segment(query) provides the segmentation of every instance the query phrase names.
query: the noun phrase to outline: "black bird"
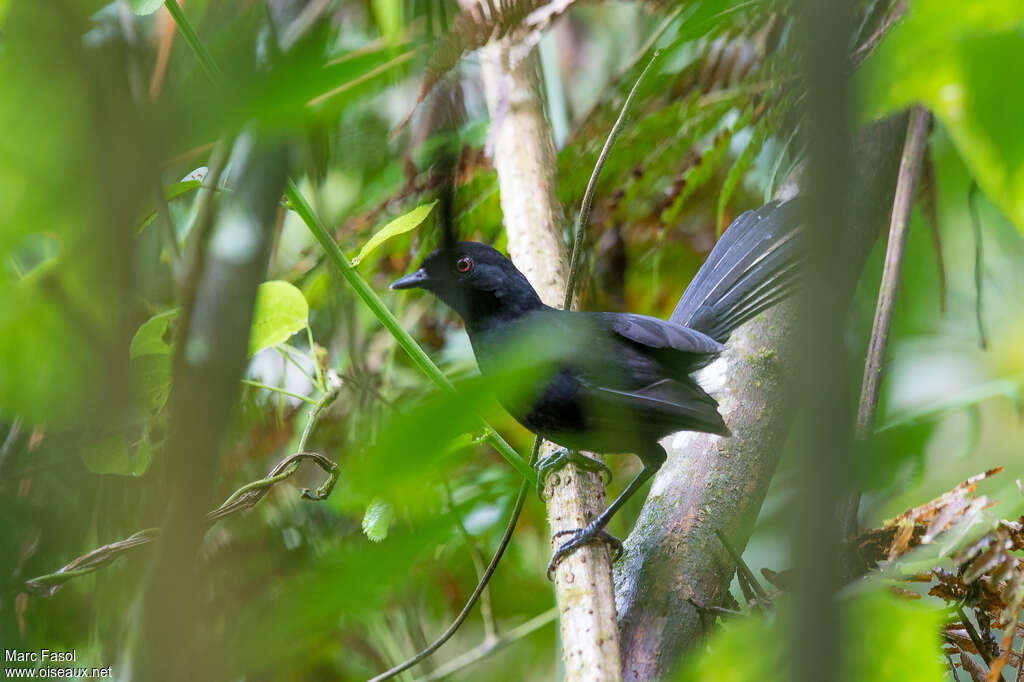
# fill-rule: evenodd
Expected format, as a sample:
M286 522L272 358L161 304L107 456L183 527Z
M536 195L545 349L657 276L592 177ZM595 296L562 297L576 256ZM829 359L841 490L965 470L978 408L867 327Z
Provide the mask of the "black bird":
M799 265L803 257L801 212L795 202L773 203L739 216L723 234L681 298L669 321L637 314L563 311L546 306L522 273L503 255L485 243L448 241L427 257L417 271L394 282L391 289L421 288L430 291L456 311L464 321L482 376L497 375L507 346L522 342L524 333L564 348L551 372L517 399L497 388L499 402L527 429L572 451L585 450L600 453L636 453L645 467L599 517L582 529L564 532L572 536L556 550L548 567L548 575L562 557L576 547L598 537L621 551L621 543L604 530L611 517L662 465L667 455L658 441L669 434L684 430L730 435L713 399L698 383L693 374L713 361L722 351L731 331L789 295L798 283ZM571 460L592 469L605 465L590 458L563 453L538 466L541 481L545 471Z

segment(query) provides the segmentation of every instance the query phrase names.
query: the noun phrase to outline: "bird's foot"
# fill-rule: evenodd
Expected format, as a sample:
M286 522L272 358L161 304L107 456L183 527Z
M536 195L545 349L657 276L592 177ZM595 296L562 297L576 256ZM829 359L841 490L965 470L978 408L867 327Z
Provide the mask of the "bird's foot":
M553 537L568 535L573 536L561 545L554 553L548 564L546 574L551 581L553 572L559 563L576 548L593 541L601 541L607 543L613 551L612 562L616 561L622 554L623 546L620 540L603 529L591 523L586 528L558 531Z
M581 469L592 472L599 472L603 474L606 487L610 483L612 476L611 469L601 461L566 448L561 448L537 461L535 468L537 472L537 492L540 499L546 502L543 490L548 474L563 468L568 464L572 464Z

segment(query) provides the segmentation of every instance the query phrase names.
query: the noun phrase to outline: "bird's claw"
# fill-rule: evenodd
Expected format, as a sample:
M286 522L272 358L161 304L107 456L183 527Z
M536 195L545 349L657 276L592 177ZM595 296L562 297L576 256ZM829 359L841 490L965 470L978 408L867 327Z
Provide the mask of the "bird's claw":
M599 472L603 474L605 486L609 484L612 478L612 473L609 467L601 461L566 448L561 448L537 461L535 467L537 474L537 493L540 500L546 502L543 490L548 474L561 469L570 463L581 469L592 472Z
M584 528L560 531L553 534L555 538L566 535L573 536L561 545L554 553L547 567L546 574L551 581L553 572L562 559L575 549L583 545L596 540L607 543L613 550L612 562L619 559L623 552L623 546L620 540L603 529L589 526Z

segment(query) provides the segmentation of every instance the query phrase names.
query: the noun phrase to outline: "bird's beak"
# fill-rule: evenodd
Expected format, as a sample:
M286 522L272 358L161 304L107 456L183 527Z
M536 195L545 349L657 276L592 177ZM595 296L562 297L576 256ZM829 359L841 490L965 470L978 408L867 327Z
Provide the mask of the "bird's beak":
M417 288L425 288L425 285L431 280L425 269L421 268L416 271L408 275L397 280L390 285L390 289L395 290Z

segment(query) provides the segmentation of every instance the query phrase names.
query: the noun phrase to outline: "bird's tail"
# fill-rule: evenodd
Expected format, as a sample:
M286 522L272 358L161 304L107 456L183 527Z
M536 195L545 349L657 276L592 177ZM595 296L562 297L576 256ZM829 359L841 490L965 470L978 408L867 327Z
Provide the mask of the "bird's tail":
M743 213L727 228L682 296L670 319L674 322L702 332L721 342L725 341L732 331L761 312L789 296L797 286L805 251L803 210L798 199L784 203L772 202L756 210Z

